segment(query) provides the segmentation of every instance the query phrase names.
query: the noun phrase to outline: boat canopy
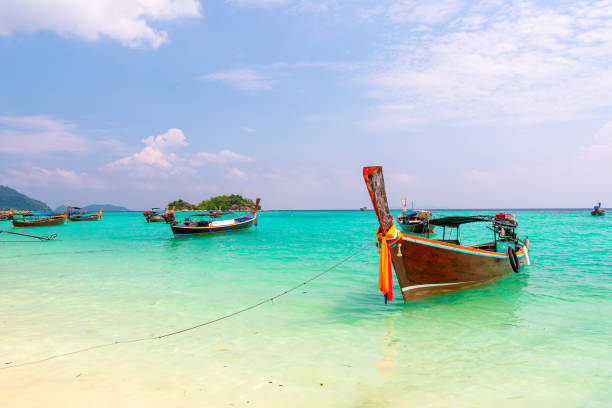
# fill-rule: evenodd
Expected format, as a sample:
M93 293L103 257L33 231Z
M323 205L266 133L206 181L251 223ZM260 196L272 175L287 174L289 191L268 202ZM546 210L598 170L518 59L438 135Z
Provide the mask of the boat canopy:
M490 221L490 217L482 216L448 216L446 217L442 217L429 220L429 224L434 225L452 228L457 228L463 224L477 222L483 222Z
M403 211L402 214L408 216L410 216L418 214L421 211L412 210L410 211Z

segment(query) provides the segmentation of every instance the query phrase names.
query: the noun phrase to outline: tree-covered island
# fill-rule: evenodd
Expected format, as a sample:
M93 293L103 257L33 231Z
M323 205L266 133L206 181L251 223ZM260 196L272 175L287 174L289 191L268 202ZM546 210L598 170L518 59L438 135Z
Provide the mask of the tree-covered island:
M223 195L212 197L210 199L201 201L199 204L195 205L181 199L168 203L169 208L175 207L176 211L185 210L217 210L219 209L224 210L247 211L252 209L255 205L254 201L237 194L233 194L229 195Z

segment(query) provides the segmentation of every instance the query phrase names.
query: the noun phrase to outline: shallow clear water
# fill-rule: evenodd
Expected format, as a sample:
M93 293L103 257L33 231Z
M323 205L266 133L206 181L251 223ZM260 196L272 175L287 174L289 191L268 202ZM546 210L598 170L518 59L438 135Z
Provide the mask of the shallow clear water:
M0 368L103 343L163 334L212 319L268 298L323 271L369 242L367 249L314 282L261 307L205 327L168 338L102 348L33 365L0 370L0 398L10 406L148 406L381 407L410 406L433 407L514 406L607 407L612 399L612 264L611 217L593 217L586 211L517 211L522 233L529 235L532 265L491 286L405 303L397 298L400 289L395 285L396 300L386 305L377 290L377 255L373 240L377 224L373 212L261 212L257 230L214 236L173 238L167 224L147 224L139 213L105 214L100 222L74 222L58 227L20 230L32 234L58 233L56 242L0 242ZM461 231L467 243L489 238L482 226L469 225ZM10 229L10 223L1 222L0 229ZM0 240L16 240L0 233Z

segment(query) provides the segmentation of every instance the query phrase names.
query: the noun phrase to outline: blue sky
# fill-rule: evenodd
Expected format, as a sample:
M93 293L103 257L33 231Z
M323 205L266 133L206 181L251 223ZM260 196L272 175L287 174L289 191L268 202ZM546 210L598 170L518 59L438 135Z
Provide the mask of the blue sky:
M198 202L212 195L235 193L262 198L265 208L355 208L370 204L361 177L361 166L377 164L384 167L390 201L396 208L404 196L423 207L588 207L595 201L612 202L612 2L436 1L229 0L225 1L170 0L6 1L0 6L0 182L53 205L111 202L135 209L158 206L177 198Z

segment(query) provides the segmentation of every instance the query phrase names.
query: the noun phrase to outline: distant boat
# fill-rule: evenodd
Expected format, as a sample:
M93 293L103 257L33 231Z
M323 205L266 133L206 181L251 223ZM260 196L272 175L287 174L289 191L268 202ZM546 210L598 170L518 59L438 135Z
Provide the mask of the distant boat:
M364 207L360 207L360 211L366 211L367 210L367 206L362 206Z
M58 215L53 214L49 215L45 215L48 213L40 213L20 214L18 219L13 216L12 222L15 228L32 227L38 227L55 226L59 225L64 224L68 216L71 207L68 207L65 213Z
M253 225L257 225L257 217L260 200L260 198L257 198L254 209L247 215L231 219L214 221L220 215L221 211L215 211L199 214L191 215L183 221L174 221L171 226L172 231L175 236L198 235L211 234L238 231L250 229Z
M434 230L434 226L428 222L431 218L431 214L429 211L419 210L409 210L407 211L403 211L397 218L397 222L402 232L407 234L430 235L438 234Z
M162 212L158 211L145 212L145 214L149 213L149 216L145 215L146 221L149 223L160 223L164 222L168 224L174 222L175 218L175 207L172 208L172 210L168 210L169 207L165 207L167 208ZM155 208L152 210L156 210Z
M494 216L451 216L432 219L427 223L443 228L442 234L438 234L438 239L431 239L420 236L404 235L396 230L388 207L383 175L381 167L364 167L363 174L380 226L377 235L380 251L379 280L379 288L387 300L393 297L392 264L405 301L411 301L426 297L472 288L495 282L519 270L522 265L529 264L527 239L521 240L516 236L517 220L512 214L498 214ZM488 222L493 233L493 241L471 246L461 245L459 229L462 224Z
M0 221L4 221L11 220L13 219L14 211L15 210L11 209L7 211L3 209L4 210L0 211Z
M96 213L92 213L84 212L82 213L77 211L70 211L68 218L69 221L95 221L100 219L102 215L103 207ZM76 207L72 207L73 210L75 209L79 210L82 208Z
M606 212L606 210L602 208L601 207L601 202L598 203L598 204L594 206L592 212L591 210L591 215L596 216L604 216Z

